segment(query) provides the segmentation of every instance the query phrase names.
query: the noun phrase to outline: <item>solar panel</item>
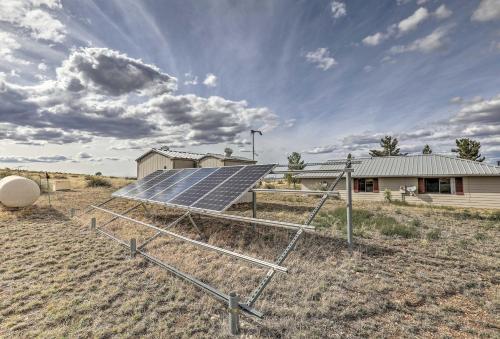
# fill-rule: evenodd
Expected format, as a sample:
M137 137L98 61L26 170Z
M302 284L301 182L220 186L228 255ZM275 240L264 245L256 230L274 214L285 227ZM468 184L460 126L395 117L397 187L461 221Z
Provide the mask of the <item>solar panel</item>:
M112 195L131 199L184 207L189 207L212 210L220 212L225 210L252 187L257 181L270 172L274 165L251 165L247 166L232 166L213 168L192 168L158 171L136 182L117 191Z
M166 171L161 171L163 172L159 175L140 186L123 194L124 197L130 197L130 198L138 194L139 193L149 189L155 186L164 180L178 172L180 171L178 170L168 170Z
M163 173L162 169L149 174L141 179L137 180L137 181L118 190L113 193L112 196L120 196L127 192L128 192L142 185L147 182Z
M210 175L200 182L194 185L173 199L170 203L178 205L186 206L190 206L225 180L229 177L237 172L243 168L243 166L231 166L229 167L225 167L217 168L215 172Z
M218 169L216 168L200 168L187 177L180 181L174 184L157 194L148 199L159 202L168 202L200 181Z
M147 200L181 180L187 177L199 169L189 168L188 169L178 170L153 186L146 190L138 189L141 191L134 195L132 198L138 199L142 199Z
M257 181L268 173L275 165L254 165L252 166L247 166L228 179L222 184L211 191L197 202L192 205L192 207L212 210L223 211L252 187Z

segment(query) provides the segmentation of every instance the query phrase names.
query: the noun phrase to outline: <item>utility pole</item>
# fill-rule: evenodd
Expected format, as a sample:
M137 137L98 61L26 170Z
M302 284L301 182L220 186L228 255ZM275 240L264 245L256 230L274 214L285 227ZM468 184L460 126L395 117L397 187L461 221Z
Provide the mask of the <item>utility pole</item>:
M262 132L259 130L255 130L251 129L252 139L252 160L255 160L255 133L259 133L262 137ZM256 218L257 214L256 212L257 208L256 203L257 205L256 196L256 192L252 191L252 212L253 218Z

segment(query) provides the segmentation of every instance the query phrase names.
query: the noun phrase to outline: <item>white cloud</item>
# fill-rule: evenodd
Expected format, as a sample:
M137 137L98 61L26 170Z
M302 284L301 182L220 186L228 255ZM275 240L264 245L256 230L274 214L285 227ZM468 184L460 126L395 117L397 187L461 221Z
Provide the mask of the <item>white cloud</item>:
M37 67L38 69L38 70L42 71L46 71L48 68L46 64L42 62L43 63L39 63Z
M375 34L365 37L362 41L363 44L371 46L375 46L379 44L383 41L387 39L389 37L388 34L387 34L380 32L375 33Z
M296 122L296 119L294 118L289 118L291 119L286 119L284 122L284 127L286 128L290 128L294 126Z
M330 55L330 51L326 48L318 48L317 50L308 52L305 56L308 62L311 63L316 64L316 67L325 70L325 71L333 67L337 64L336 60L332 57Z
M217 80L218 80L217 76L212 73L208 73L205 78L203 82L204 85L208 87L216 87L217 85Z
M185 79L184 84L187 85L197 85L198 83L198 78L197 76L193 76L191 72L189 72L184 74Z
M398 27L400 34L403 34L408 32L417 28L418 25L424 21L429 17L429 13L427 9L423 7L420 7L410 16L403 20L398 23Z
M427 9L423 7L420 7L410 16L400 21L399 23L390 25L385 32L379 32L366 36L362 41L363 44L367 46L376 46L389 38L400 37L417 28L422 23L428 19L431 15ZM445 5L441 5L432 14L437 20L448 18L453 13Z
M428 53L444 47L446 37L449 32L449 27L439 27L430 34L422 38L418 39L411 43L407 45L402 45L394 46L390 49L391 53L397 54L401 53L418 51L419 52Z
M0 60L13 64L21 64L25 65L30 63L15 56L15 51L21 48L21 44L19 43L14 35L7 32L0 31Z
M430 0L417 0L417 5L422 5L428 2Z
M0 115L2 119L0 126L0 139L22 143L48 142L55 143L89 142L95 137L126 141L130 148L135 147L143 148L153 144L198 145L220 143L231 143L238 139L252 127L268 131L278 126L278 117L266 107L249 107L246 101L232 101L216 96L205 98L192 94L184 95L175 95L177 79L160 71L157 67L106 48L82 48L73 51L55 72L55 79L44 80L34 85L17 85L6 82L4 74L0 79Z
M399 139L402 152L413 152L420 153L425 144L430 144L435 153L449 153L454 144L455 139L465 137L473 138L481 142L483 154L490 158L500 158L500 94L489 99L475 99L465 102L461 97L456 97L456 102L464 104L459 110L446 120L434 122L427 122L420 126L415 126L409 131L396 133L388 129L382 132L368 131L345 137L332 144L312 148L305 152L311 154L333 153L339 156L345 156L346 153L351 152L356 156L366 156L370 149L379 148L379 139L385 135L392 135Z
M3 0L0 3L0 20L9 23L15 27L27 30L31 36L37 39L42 39L60 43L64 40L66 33L65 26L52 14L45 10L47 8L51 11L62 8L61 2L57 0Z
M440 6L439 6L433 14L436 18L441 19L445 19L451 16L452 15L452 11L449 9L443 4Z
M333 17L337 19L338 18L345 16L346 16L347 12L346 10L346 6L344 2L334 0L331 4L331 9Z
M481 0L481 1L477 9L473 13L471 20L483 22L488 21L496 20L500 19L500 1L496 0Z
M67 157L62 155L56 155L54 156L46 156L32 157L10 156L0 156L0 163L53 163L67 161L72 160Z
M450 103L457 104L459 104L463 102L463 98L459 96L455 96L457 97L454 97L450 99Z

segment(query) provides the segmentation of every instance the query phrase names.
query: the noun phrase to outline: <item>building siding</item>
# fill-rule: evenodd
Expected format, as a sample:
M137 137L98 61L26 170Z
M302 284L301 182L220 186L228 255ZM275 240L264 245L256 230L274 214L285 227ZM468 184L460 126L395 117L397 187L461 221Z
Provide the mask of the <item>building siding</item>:
M152 153L147 155L142 159L138 163L138 180L149 174L159 169L173 169L173 163L171 159L157 153Z
M199 167L220 167L224 166L224 165L223 161L217 158L213 157L205 157L199 161Z
M446 206L500 209L500 177L463 177L464 191L464 195L448 194L432 194L426 193L413 196L405 196L405 200L409 203L414 204L428 204ZM402 200L400 186L417 186L418 182L417 178L402 177L400 178L379 178L379 193L369 193L361 192L353 193L353 200L374 201L384 201L384 190L389 189L394 200ZM334 179L301 179L303 189L312 190L318 189L322 182L332 183ZM336 189L339 192L342 199L346 198L345 178L339 183Z

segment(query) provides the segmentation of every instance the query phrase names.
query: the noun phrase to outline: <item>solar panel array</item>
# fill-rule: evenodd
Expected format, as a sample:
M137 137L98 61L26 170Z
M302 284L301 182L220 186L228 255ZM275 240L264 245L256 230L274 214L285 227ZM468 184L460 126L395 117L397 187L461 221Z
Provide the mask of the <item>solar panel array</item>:
M222 212L234 203L259 181L263 177L269 173L275 165L265 165L232 166L213 168L189 168L173 170L162 170L154 172L143 178L113 193L112 196L188 208L197 208Z

